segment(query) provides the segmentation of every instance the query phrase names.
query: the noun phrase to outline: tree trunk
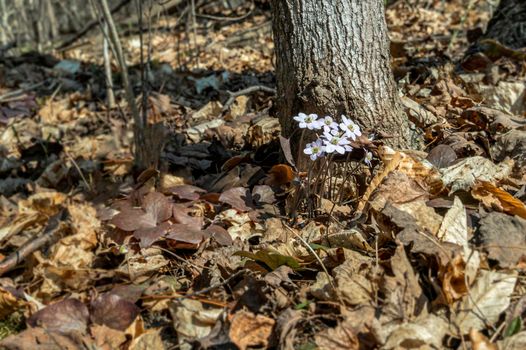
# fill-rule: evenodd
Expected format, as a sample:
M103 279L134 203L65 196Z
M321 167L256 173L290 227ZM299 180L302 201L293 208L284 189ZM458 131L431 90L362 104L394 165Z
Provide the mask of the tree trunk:
M526 47L526 0L501 0L498 7L488 25L488 27L484 37L497 40L503 44L511 48L517 49Z
M291 135L295 127L295 121L291 118L299 112L319 114L319 116L332 115L338 118L343 114L349 116L362 127L372 132L382 132L394 137L386 142L395 146L405 148L420 148L419 133L403 111L390 65L389 42L384 14L383 0L274 0L272 4L273 12L273 26L276 57L277 97L277 108L284 135Z

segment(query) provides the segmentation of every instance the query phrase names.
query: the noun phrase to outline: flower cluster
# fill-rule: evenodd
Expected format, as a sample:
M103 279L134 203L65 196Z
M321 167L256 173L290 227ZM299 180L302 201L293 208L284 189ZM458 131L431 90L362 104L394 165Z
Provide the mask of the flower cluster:
M307 144L304 153L310 156L311 160L315 161L316 159L335 152L341 154L352 151L351 140L355 141L357 137L362 135L360 128L355 122L343 115L341 117L342 122L338 124L332 117L328 116L320 118L315 114L308 114L300 113L292 119L299 123L299 128L312 130L316 131L318 138L314 142ZM366 155L364 161L371 166L372 153L366 150ZM318 135L318 130L322 134Z

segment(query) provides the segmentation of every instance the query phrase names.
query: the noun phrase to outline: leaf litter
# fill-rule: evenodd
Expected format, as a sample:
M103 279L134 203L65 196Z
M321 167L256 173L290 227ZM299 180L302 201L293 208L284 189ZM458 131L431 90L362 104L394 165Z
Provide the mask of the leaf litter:
M162 155L162 170L133 174L130 130L121 112L102 103L103 90L60 90L54 95L51 83L57 77L41 67L37 60L1 58L0 69L6 72L8 86L0 85L1 94L33 80L45 82L14 101L0 101L0 317L0 346L9 349L82 349L86 346L107 349L277 348L290 349L463 349L522 349L526 345L524 279L526 264L526 153L524 89L524 64L499 45L491 58L463 57L468 45L464 35L445 41L452 31L483 26L489 19L489 12L481 8L467 10L461 1L439 2L427 8L398 1L386 11L392 41L393 67L409 114L425 132L427 152L399 151L377 144L378 163L355 190L356 200L343 205L324 199L319 213L313 218L300 210L287 217L301 193L302 174L294 162L290 141L280 136L279 124L272 111L274 96L264 90L232 98L232 93L257 84L273 89L272 46L266 1L256 1L257 12L239 21L197 32L195 41L167 18L161 19L176 28L171 34L155 30L152 53L161 64L152 66L152 93L148 99L148 118L164 121L168 134ZM97 73L81 63L70 76L74 86L83 86L82 76L98 81ZM100 66L100 55L80 47L64 54ZM177 50L192 51L199 42L199 70L192 61L182 62ZM216 5L197 9L209 15L232 15L232 10ZM133 35L125 38L133 62L137 48ZM213 19L199 18L203 29ZM61 224L50 227L52 218L60 218ZM453 68L464 58L461 71ZM26 75L16 70L24 64ZM131 67L132 77L141 71ZM61 66L72 67L67 59ZM461 22L457 13L466 13Z

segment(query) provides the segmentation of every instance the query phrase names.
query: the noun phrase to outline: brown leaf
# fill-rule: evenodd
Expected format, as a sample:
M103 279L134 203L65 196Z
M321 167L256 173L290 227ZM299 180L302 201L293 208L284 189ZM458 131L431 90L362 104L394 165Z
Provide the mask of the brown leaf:
M52 304L37 312L30 317L27 322L32 327L41 327L47 330L59 332L64 334L76 331L82 333L86 332L89 319L89 312L87 307L83 303L76 299L66 299L53 304Z
M207 234L201 230L197 230L190 226L182 224L173 224L168 228L166 238L174 240L178 242L190 243L195 245L200 243L207 238Z
M40 327L28 329L18 334L9 336L0 342L0 348L8 350L44 349L47 350L77 350L86 349L86 344L90 343L91 339L73 339L73 337L67 336L60 333L50 331Z
M285 158L290 165L295 166L294 158L293 158L290 144L290 140L280 135L279 138L280 144Z
M472 192L473 197L481 201L486 207L500 210L511 215L516 215L526 220L526 205L518 199L507 192L498 188L489 182L483 181L478 181L472 189L471 194Z
M250 211L254 206L252 201L252 197L250 193L247 188L241 187L234 187L222 193L219 199L220 202L226 203L230 205L234 208L240 211Z
M205 190L195 186L183 184L175 187L172 187L166 190L165 193L169 193L174 195L180 199L185 200L195 200L199 199L200 195L200 193L205 193L206 191Z
M96 325L98 324L90 326L90 332L92 336L97 347L104 349L118 349L127 340L126 335L124 332L110 328L104 325Z
M275 321L272 319L262 315L256 315L248 311L241 310L234 315L231 321L231 325L229 333L230 338L235 345L239 347L240 350L244 350L251 346L257 346L266 347L273 329Z
M344 349L353 350L358 350L360 347L358 338L351 327L350 327L344 322L333 328L329 328L319 333L315 336L316 344L320 350Z
M477 330L475 329L471 329L469 333L469 336L472 343L472 349L475 350L498 350L498 349L497 345L493 343L485 336Z
M447 145L438 145L430 151L426 159L437 168L442 168L450 166L457 158L456 154L452 147Z
M117 330L124 331L132 323L141 310L133 303L124 299L118 295L110 292L99 296L91 303L91 319L93 323L104 325Z
M142 205L142 209L138 208L125 208L111 219L110 223L125 231L133 231L141 229L152 228L156 227L160 223L169 219L172 215L172 204L167 197L157 192L152 192L145 195Z
M139 244L141 248L150 247L154 243L160 238L166 235L170 228L172 224L166 222L159 225L159 226L143 228L139 229L134 232L133 236L139 240L141 240Z
M501 267L508 268L514 268L522 257L526 256L526 220L517 216L513 217L502 213L495 212L491 212L480 220L480 226L479 231L483 249L488 253L488 258L497 261Z
M180 203L173 204L173 217L177 223L187 225L193 227L198 230L203 226L204 222L204 218L201 216L194 216L188 215L193 212L193 209L184 204Z
M226 246L230 246L233 242L233 241L230 235L227 230L222 227L218 225L209 225L205 230L206 234L211 237L215 239L219 244Z

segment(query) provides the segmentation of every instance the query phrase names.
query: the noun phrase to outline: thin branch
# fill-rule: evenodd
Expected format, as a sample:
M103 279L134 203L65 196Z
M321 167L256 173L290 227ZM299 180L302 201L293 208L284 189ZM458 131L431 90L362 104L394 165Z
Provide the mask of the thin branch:
M257 86L252 86L241 90L236 92L232 92L228 91L229 96L230 96L228 100L226 102L223 108L223 112L227 110L233 103L237 97L250 94L261 91L271 94L276 94L276 90L263 85L255 85Z
M52 244L59 240L63 225L61 225L68 215L67 210L61 210L60 212L49 219L46 227L42 235L26 243L15 252L8 256L7 258L0 262L0 276L12 270L28 256L41 248L47 244Z

